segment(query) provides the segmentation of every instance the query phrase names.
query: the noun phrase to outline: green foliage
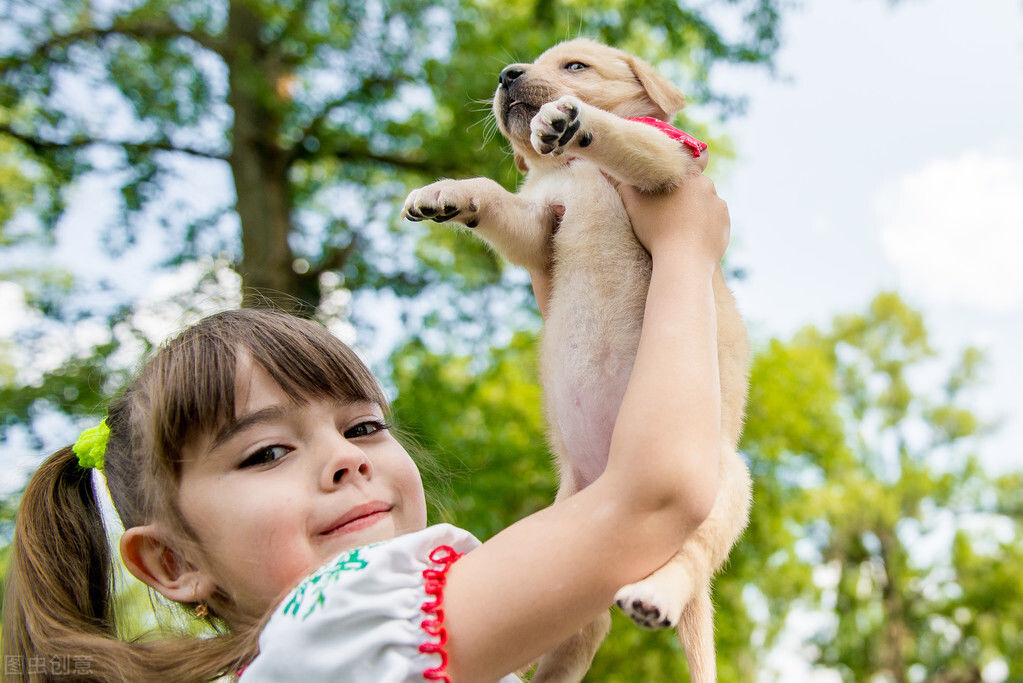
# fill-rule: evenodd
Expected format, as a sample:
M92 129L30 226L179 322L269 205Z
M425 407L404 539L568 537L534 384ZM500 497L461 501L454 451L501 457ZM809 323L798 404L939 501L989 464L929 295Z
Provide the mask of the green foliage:
M835 407L844 420L846 450L841 458L822 457L823 478L804 494L806 530L821 570L817 582L802 594L803 600L834 611L833 625L814 636L819 664L837 669L847 681L860 681L879 675L906 681L910 671L957 680L976 680L982 667L1001 658L1012 675L1020 675L1018 641L1009 646L1006 637L1016 636L1016 626L992 628L984 598L988 582L999 583L996 567L1021 551L1020 514L1006 515L990 503L1005 483L986 475L972 449L989 428L963 403L965 390L977 381L982 358L977 349L966 349L952 368L945 368L930 345L922 317L894 293L878 294L864 314L838 316L826 335L809 329L799 336L813 340L830 362L840 397ZM999 592L1003 601L999 619L1019 611L1021 594L1017 583ZM979 528L1001 527L1004 540L996 544ZM935 550L951 532L957 539L944 553ZM944 375L944 379L927 386L925 378Z
M393 408L398 427L414 438L435 463L433 475L424 482L428 490L443 490L442 505L431 510L431 520L455 522L482 538L488 538L515 521L549 504L557 485L544 436L541 399L535 369L535 336L518 332L506 347L491 349L484 358L481 368L471 356L457 357L429 351L420 341L412 341L394 353L392 380L399 393Z

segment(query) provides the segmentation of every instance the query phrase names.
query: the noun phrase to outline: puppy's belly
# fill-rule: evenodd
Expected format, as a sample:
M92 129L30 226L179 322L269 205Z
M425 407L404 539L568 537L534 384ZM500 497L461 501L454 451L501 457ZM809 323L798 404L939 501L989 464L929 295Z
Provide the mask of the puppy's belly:
M582 488L596 480L606 467L613 427L628 381L634 356L615 355L605 348L587 359L571 353L579 350L579 346L571 343L564 349L566 353L555 354L546 380L549 419L556 443L561 444L563 451L557 455L562 459L561 466L571 468L574 481Z
M561 467L573 469L573 479L580 488L591 483L605 470L613 427L629 380L639 340L650 271L649 257L637 242L623 210L621 215L603 214L595 224L592 215L567 213L555 241L555 264L551 302L542 342L541 365L548 418ZM570 248L561 248L561 241L571 244Z

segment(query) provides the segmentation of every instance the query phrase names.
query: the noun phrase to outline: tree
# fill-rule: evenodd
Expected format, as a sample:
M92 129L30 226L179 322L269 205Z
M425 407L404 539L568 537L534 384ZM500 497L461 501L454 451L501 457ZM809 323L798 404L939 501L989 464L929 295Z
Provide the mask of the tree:
M578 10L551 0L507 3L388 0L365 2L226 0L217 3L157 0L100 7L84 1L3 2L8 43L0 63L0 139L21 144L27 154L53 174L47 185L56 206L48 225L59 215L61 186L97 168L100 148L112 152L114 167L123 172L124 229L131 236L130 215L156 200L181 157L228 165L235 189L234 203L181 225L182 249L172 260L219 247L234 256L245 287L278 301L296 298L313 308L320 300L319 274L342 272L351 288L389 286L406 293L418 293L431 277L417 266L384 267L371 227L392 217L367 207L388 205L406 184L448 175L483 174L510 178L499 144L491 138L480 150L478 125L486 116L468 106L473 98L488 98L507 54L531 55L573 31L591 32L662 57L682 57L687 75L697 82L699 99L712 99L705 77L714 61L767 62L776 47L777 0L745 0L738 3L747 24L747 35L733 42L726 40L705 11L666 2L599 2ZM211 229L222 213L235 213L240 224L240 239ZM90 102L75 101L71 78L86 84L98 95ZM123 125L110 126L110 114L123 118ZM101 110L95 99L110 99Z
M971 391L979 383L984 355L967 347L950 366L931 348L922 316L894 293L881 293L862 314L838 315L828 330L806 327L789 342L774 340L754 360L749 416L742 446L753 462L756 494L753 523L729 569L758 568L748 576L769 605L770 630L784 626L783 616L825 615L807 642L816 664L838 671L845 680L980 680L980 671L992 662L1020 675L1019 614L1023 606L1023 585L1006 575L1006 564L1023 549L1019 506L1010 502L1020 475L992 476L979 464L975 448L992 429L967 407ZM997 593L999 609L992 613L993 594ZM992 540L990 529L1000 529L998 540Z
M979 681L982 667L1001 658L1019 676L1020 643L1018 622L1005 629L991 628L981 585L1005 586L998 599L1007 616L1023 609L1023 587L998 575L997 567L1022 550L1019 507L1006 505L1018 475L996 479L985 472L974 451L978 440L992 429L964 406L970 388L977 383L984 358L976 348L966 348L952 368L943 369L929 343L922 317L893 293L878 294L864 315L838 316L828 334L802 333L806 341L826 349L842 398L839 407L845 423L847 454L818 463L820 481L808 493L809 533L825 575L816 585L817 600L834 609L834 623L817 636L818 662L838 669L847 680L864 680L880 673L901 682L921 673L939 680ZM1007 523L1015 528L1003 543L993 543L968 522ZM936 559L925 548L954 532L955 541ZM927 376L939 373L940 381L926 389Z
M767 65L778 44L775 33L783 0L737 0L710 11L698 3L603 0L582 5L551 0L384 0L349 2L326 0L144 0L97 4L82 0L0 0L0 170L15 160L16 180L0 196L0 248L35 264L51 245L72 188L85 179L103 177L119 188L119 210L105 230L103 248L111 258L132 259L135 241L159 228L166 232L166 265L201 263L208 283L227 269L239 272L246 305L268 301L333 320L350 317L365 343L371 343L378 299L396 300L409 337L431 327L440 342L484 344L503 325L507 299L524 308L532 304L522 280L504 278L502 264L479 244L445 227L402 224L395 207L409 187L445 176L488 175L514 185L517 173L489 126L486 104L503 63L531 57L566 36L586 32L665 63L670 76L690 82L694 101L716 103L723 116L736 110L736 102L716 94L709 81L711 66L721 62ZM5 277L21 285L26 307L46 320L16 338L34 368L4 386L6 411L0 428L29 424L40 410L94 416L122 377L117 371L108 380L104 357L142 351L155 341L137 327L133 296L101 278L6 268ZM94 348L37 368L45 353L90 315L113 334ZM227 178L234 192L212 207L209 197L174 197L182 177ZM184 307L202 309L195 297Z

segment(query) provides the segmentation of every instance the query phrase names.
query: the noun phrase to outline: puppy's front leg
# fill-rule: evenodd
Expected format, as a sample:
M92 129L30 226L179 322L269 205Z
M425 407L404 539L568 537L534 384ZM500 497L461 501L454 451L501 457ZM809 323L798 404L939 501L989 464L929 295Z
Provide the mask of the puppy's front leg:
M621 183L632 185L646 192L662 192L676 187L688 170L700 170L705 166L706 158L696 159L679 143L655 128L643 123L626 119L587 104L573 96L564 96L542 106L531 122L531 144L540 155L568 154L590 160Z
M559 220L555 208L522 198L509 192L493 180L483 177L460 180L441 180L413 191L407 196L402 215L410 220L458 221L470 228L508 261L534 272L542 271L548 264L550 239Z

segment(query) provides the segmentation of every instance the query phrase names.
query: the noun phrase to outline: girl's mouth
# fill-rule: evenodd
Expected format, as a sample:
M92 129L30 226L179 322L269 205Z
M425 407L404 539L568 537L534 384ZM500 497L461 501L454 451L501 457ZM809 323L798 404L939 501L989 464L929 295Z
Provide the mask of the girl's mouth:
M342 535L365 529L388 517L394 506L378 501L353 507L319 534L323 536L333 536Z

